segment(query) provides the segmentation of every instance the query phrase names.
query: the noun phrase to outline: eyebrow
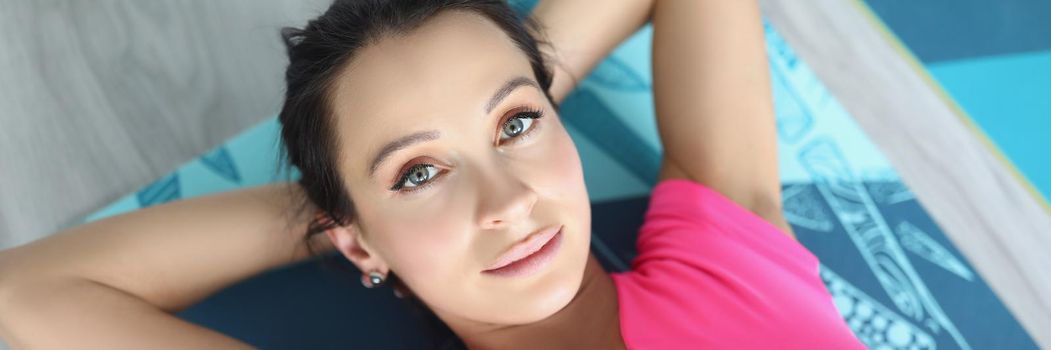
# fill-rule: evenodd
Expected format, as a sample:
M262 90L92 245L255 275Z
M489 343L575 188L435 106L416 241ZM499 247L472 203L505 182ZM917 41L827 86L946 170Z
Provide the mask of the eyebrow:
M397 151L416 143L433 140L440 137L440 132L433 130L429 130L427 131L421 131L404 136L388 143L379 151L370 164L369 171L369 176L372 177L376 170L389 155Z
M417 132L401 137L390 142L383 146L370 163L369 170L369 177L373 177L379 166L393 153L417 143L434 140L440 137L440 131L432 130ZM531 79L522 76L518 76L507 81L492 95L484 107L485 113L488 114L505 98L518 87L525 86L532 86L539 89L538 84Z
M523 86L532 86L539 89L538 85L531 79L519 76L508 81L496 91L485 106L485 113L488 114L506 97L517 88Z

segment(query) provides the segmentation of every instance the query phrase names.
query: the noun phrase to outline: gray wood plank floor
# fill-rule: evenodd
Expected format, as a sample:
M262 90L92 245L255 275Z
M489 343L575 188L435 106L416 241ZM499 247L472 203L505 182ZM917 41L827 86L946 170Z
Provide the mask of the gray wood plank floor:
M21 244L70 225L79 218L162 175L241 130L276 113L282 101L284 65L288 62L279 35L280 26L301 26L327 8L324 0L212 1L70 1L0 0L0 129L0 248Z
M280 106L285 55L277 33L280 26L300 25L325 9L326 0L131 1L127 0L72 1L0 0L0 135L0 249L39 239L71 224L84 215L145 184L249 126L276 113ZM1051 348L1051 335L1036 331L1051 329L1051 295L1039 291L1051 290L1051 262L1042 256L1051 249L1051 218L882 37L851 1L821 0L809 1L763 0L764 12L882 149L926 207L1043 348Z

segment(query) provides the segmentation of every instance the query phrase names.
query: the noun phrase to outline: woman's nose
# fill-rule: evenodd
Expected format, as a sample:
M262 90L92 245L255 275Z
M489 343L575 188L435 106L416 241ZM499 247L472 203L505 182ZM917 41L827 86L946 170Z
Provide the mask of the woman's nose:
M495 229L504 227L529 217L538 198L538 194L529 186L521 180L510 174L503 174L504 170L499 172L479 183L483 186L479 190L479 217L481 221L479 225L484 229Z

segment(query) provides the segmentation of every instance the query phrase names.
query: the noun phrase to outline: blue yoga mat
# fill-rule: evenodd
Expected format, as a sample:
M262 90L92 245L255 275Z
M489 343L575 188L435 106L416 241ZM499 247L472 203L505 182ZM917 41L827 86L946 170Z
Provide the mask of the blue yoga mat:
M875 349L1037 349L1033 342L979 275L933 222L879 151L804 63L800 61L772 27L765 27L776 106L780 162L786 214L800 241L821 259L821 276L847 323L863 342ZM461 347L449 333L432 333L395 296L362 288L353 274L323 268L312 262L274 270L226 289L178 315L184 319L212 328L261 348L448 348ZM580 152L593 208L593 251L610 271L624 270L635 253L634 242L658 168L661 151L653 109L650 68L651 26L646 26L619 47L564 101L562 115ZM286 174L277 173L279 128L273 117L190 162L152 184L87 217L88 221L174 200L282 180Z

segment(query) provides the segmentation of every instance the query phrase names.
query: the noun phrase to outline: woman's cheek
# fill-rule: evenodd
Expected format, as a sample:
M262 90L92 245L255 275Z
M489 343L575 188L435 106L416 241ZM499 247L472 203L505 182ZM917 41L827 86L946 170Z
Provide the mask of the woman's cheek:
M416 265L437 267L436 261L440 263L442 255L451 254L454 249L449 246L458 241L457 237L452 237L452 233L457 231L457 224L452 221L459 216L451 207L443 212L435 212L424 215L415 215L411 217L392 221L398 224L391 232L398 232L394 236L398 241L390 243L396 248L391 251L394 259L408 265L413 265L413 269L417 269Z
M584 186L582 169L582 165L579 157L578 152L572 139L560 123L556 125L548 125L552 129L549 135L551 139L546 143L549 145L546 158L549 165L545 166L545 170L556 188L559 188L561 193L576 193Z

